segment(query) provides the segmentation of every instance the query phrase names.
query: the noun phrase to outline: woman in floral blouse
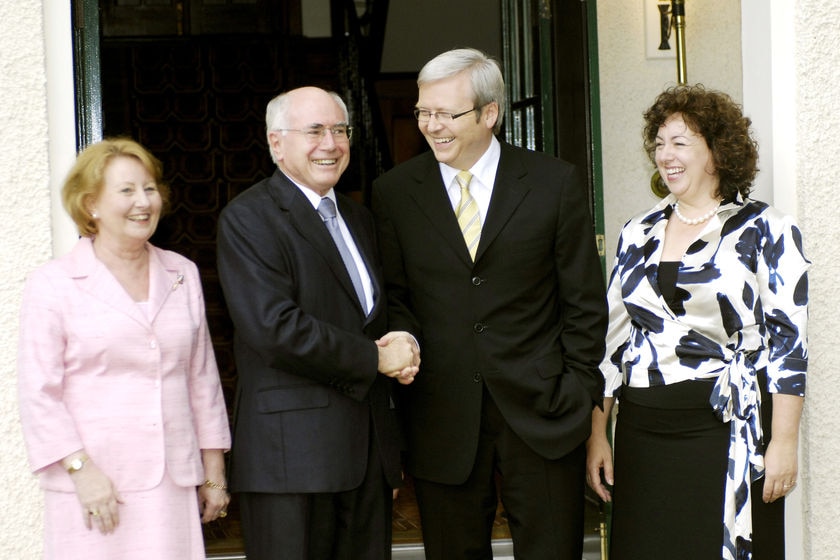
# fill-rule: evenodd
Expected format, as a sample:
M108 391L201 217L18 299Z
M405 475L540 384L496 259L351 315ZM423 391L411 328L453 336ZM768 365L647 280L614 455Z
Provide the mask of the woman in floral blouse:
M750 134L750 121L728 95L698 86L678 86L663 92L645 114L644 146L660 177L663 201L628 222L622 230L609 283L610 324L602 370L607 383L604 412L596 410L588 451L588 482L603 500L614 500L611 546L611 560L784 559L784 497L796 485L798 433L804 395L807 360L806 335L809 261L804 257L801 235L793 219L766 204L747 198L757 171L757 146ZM615 432L615 465L605 430L613 400L621 401Z

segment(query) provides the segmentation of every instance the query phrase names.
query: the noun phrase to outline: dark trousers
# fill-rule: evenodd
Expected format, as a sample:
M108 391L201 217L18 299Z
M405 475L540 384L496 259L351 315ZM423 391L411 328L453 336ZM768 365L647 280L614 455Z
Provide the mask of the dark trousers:
M392 514L392 490L387 484L378 457L370 452L367 471L363 484L354 490L336 493L293 494L239 493L243 537L248 560L389 560L391 556Z
M415 478L415 484L427 560L492 560L491 533L497 505L496 472L501 476L501 499L505 509L514 545L514 552L517 560L580 560L582 555L585 466L585 444L559 460L548 460L531 450L508 426L489 394L485 390L482 414L480 439L474 468L468 479L461 485L448 485Z

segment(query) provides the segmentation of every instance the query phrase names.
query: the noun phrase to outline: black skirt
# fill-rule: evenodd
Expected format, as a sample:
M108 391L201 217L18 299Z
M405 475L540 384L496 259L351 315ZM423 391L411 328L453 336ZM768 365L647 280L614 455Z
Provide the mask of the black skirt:
M690 381L672 385L642 389L623 387L615 435L615 478L610 560L711 560L721 558L723 539L723 502L728 458L730 427L716 418L708 401L714 382ZM782 499L770 505L761 501L762 479L753 484L753 558L760 560L784 560L784 508ZM769 412L769 395L763 400L764 412Z

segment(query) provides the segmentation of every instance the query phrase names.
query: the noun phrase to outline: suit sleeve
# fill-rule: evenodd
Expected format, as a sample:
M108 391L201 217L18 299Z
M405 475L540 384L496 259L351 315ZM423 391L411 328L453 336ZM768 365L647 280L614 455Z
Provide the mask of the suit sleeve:
M570 167L561 183L563 189L555 241L555 252L558 287L562 308L564 360L569 371L574 372L590 393L595 404L601 406L604 388L604 378L599 369L599 365L604 355L607 313L603 272L595 243L594 232L583 185L576 171Z
M296 249L288 234L276 225L283 216L267 216L259 204L234 204L223 211L219 221L218 244L218 269L227 305L237 333L237 338L270 367L330 385L344 387L346 395L362 400L378 374L378 351L374 342L360 332L343 329L319 318L300 307L297 298L301 282L319 282L316 278L303 277L294 266L293 253ZM329 305L331 287L323 286L323 305ZM272 204L270 212L280 212Z

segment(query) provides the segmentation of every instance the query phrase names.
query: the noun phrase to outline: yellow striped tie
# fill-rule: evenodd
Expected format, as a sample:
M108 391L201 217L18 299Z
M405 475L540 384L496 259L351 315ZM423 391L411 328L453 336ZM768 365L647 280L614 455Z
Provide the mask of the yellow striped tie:
M456 178L460 188L461 198L455 212L459 226L464 237L470 256L474 261L481 231L481 224L477 204L469 192L469 184L473 175L468 171L460 171Z

